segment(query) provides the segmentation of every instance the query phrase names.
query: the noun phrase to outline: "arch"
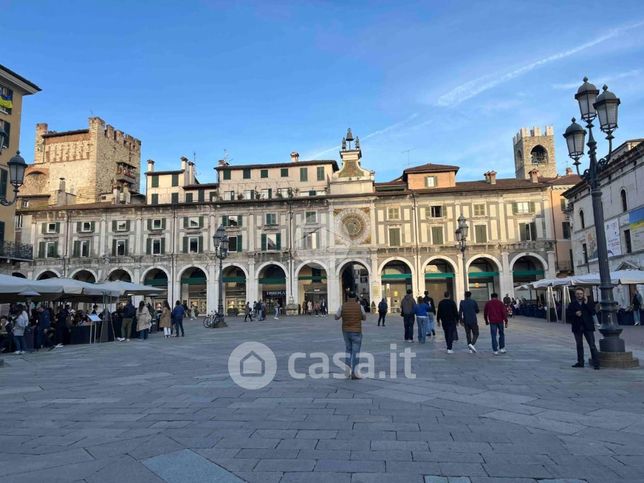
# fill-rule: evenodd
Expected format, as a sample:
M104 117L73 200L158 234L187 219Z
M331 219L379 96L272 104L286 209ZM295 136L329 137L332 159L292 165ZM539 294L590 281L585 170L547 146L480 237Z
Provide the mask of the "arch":
M470 259L466 261L466 269L469 273L469 269L472 263L473 262L481 258L488 259L494 262L499 272L503 271L502 270L502 265L498 259L490 254L485 253L483 254L479 254L473 255Z
M191 265L183 268L179 273L179 283L180 289L179 293L181 301L185 301L190 308L200 313L206 313L208 305L207 290L208 281L207 270L197 265Z
M548 152L542 145L538 144L532 148L530 152L532 164L542 164L548 162Z
M441 299L446 290L454 295L456 293L455 286L457 273L460 273L457 264L450 258L443 256L432 256L423 264L421 273L423 278L422 286L422 290L427 291L431 297L436 301ZM437 265L441 263L445 264L448 270L444 271L428 271L429 266L433 264Z
M510 270L513 270L515 262L519 260L522 257L531 257L535 258L541 262L544 271L548 271L548 264L544 258L540 255L536 253L532 252L523 252L514 256L510 262Z
M230 262L228 263L224 263L222 266L224 273L227 269L232 267L240 269L244 274L245 278L248 280L250 277L248 269L242 265L234 262Z
M167 281L170 278L169 273L165 268L161 267L157 267L153 266L154 267L150 267L144 271L141 277L141 283L143 283L144 285L145 280L149 274L153 271L159 271L164 273L166 277Z
M585 224L585 220L584 211L580 209L579 212L579 217L580 221L581 229L585 229L586 228Z
M119 281L132 282L133 280L132 273L126 268L121 267L111 271L108 276L108 281Z
M97 279L96 274L92 270L88 269L79 269L72 274L70 278L77 280L90 283L95 283Z
M283 309L285 309L287 293L287 289L288 271L282 263L270 261L262 264L256 269L257 277L257 289L258 297L263 300L267 307L268 313L272 313L278 304ZM269 271L273 271L272 276L265 276L269 275Z
M628 211L628 200L626 191L623 187L620 192L620 196L622 207L622 209L624 212Z
M328 274L329 271L327 266L323 263L317 260L306 260L308 261L304 261L297 266L295 270L295 276L297 277L302 268L308 265L315 264L319 265Z
M207 271L206 267L203 266L198 264L193 264L195 265L189 265L185 266L180 270L179 271L177 275L179 280L183 279L184 274L187 270L194 269L198 269L202 271L205 275L207 281L207 275L208 271Z
M459 270L456 262L450 258L445 256L437 255L431 257L425 261L421 268L421 273L425 274L426 267L431 263L435 261L444 261L448 263L451 267L455 273Z
M414 274L415 271L413 267L413 263L410 262L406 259L402 257L398 257L394 256L395 257L390 257L384 260L380 265L378 271L381 275L383 270L387 264L393 261L399 261L407 265L413 278Z
M472 298L480 303L487 301L494 292L499 293L501 288L500 280L500 276L502 272L502 265L496 257L488 254L475 254L466 262L467 284L467 288L472 294ZM475 262L479 262L483 267L473 271L472 266Z
M12 275L14 277L22 278L26 279L27 277L27 276L20 272L12 272L11 276Z
M367 271L370 278L372 277L371 268L371 264L364 260L359 259L355 259L349 258L351 259L346 259L341 262L336 270L336 276L340 276L346 265L352 263L356 263L364 266Z
M42 280L52 278L60 278L60 273L57 271L53 269L42 270L35 278L37 280Z
M297 303L301 304L301 312L310 315L320 313L320 307L323 302L328 304L328 282L329 272L325 264L317 260L309 260L301 263L295 270L295 279L297 286Z
M267 261L258 266L256 269L257 278L259 278L259 276L263 269L270 265L274 265L279 267L283 270L286 277L287 279L288 277L288 270L286 266L280 262L274 261Z
M388 304L392 312L396 312L400 306L402 300L408 290L413 290L415 273L413 268L407 260L401 257L390 257L382 262L379 269L379 279L382 289L382 293ZM385 273L388 268L392 269L392 273Z
M222 266L223 292L222 297L225 313L230 316L235 316L243 312L247 299L247 289L249 280L248 275L242 266L232 263Z

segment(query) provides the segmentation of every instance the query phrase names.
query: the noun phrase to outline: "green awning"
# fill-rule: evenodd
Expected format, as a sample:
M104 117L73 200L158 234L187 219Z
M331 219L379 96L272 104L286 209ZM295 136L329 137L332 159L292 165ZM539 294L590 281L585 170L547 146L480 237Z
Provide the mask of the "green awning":
M276 277L272 278L260 278L259 281L260 284L285 284L286 282L286 278L284 277L282 278Z
M226 283L243 283L247 282L245 276L232 276L228 277L223 277L223 282Z
M425 273L425 279L453 279L456 275L453 273Z
M397 273L399 274L382 274L381 277L382 280L411 280L412 276L411 274L403 274Z
M144 281L144 285L148 286L157 287L167 287L168 283L167 279L148 279Z
M515 270L517 271L513 271L513 275L516 276L543 276L545 272L543 271L545 270Z
M485 278L494 277L499 275L499 271L491 271L487 272L481 271L483 272L469 272L468 275L469 278Z
M187 277L181 279L181 284L188 285L203 285L207 283L206 278L204 277Z
M303 275L299 275L301 276L298 276L298 280L311 280L315 282L321 282L322 280L326 280L326 276L325 275L319 276Z

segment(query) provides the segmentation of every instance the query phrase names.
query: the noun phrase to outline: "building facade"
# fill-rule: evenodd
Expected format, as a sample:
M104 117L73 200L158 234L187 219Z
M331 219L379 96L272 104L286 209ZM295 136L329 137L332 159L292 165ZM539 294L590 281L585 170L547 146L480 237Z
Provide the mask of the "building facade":
M10 184L7 162L20 150L20 134L23 97L37 93L41 90L37 85L5 67L0 64L0 130L5 134L4 141L0 145L0 197L8 198L13 201L13 188ZM7 262L12 263L31 258L31 247L24 246L16 243L14 227L15 217L15 205L0 207L0 262Z
M154 161L148 161L146 202L118 204L111 202L50 204L20 208L20 215L29 220L22 233L34 244L34 262L22 265L20 273L31 278L62 276L91 281L122 279L162 287L168 300L185 300L198 306L202 312L216 310L218 294L218 261L214 255L213 237L218 226L225 226L230 240L230 253L223 266L225 307L232 313L247 301L264 300L268 305L325 301L333 311L352 289L373 305L384 297L394 311L408 288L418 295L427 290L438 300L446 289L459 298L464 290L463 273L468 273L468 286L477 300L486 300L492 292L518 294L516 287L530 281L563 273L558 264L558 244L567 244L561 254L570 253L569 241L557 234L555 211L561 212L560 186L572 186L579 178L566 176L546 178L533 168L528 179L497 179L495 171L487 171L482 180L457 182L458 166L428 164L406 169L398 179L384 183L374 182L374 173L364 167L359 140L349 131L343 140L339 163L332 160L301 160L295 151L287 163L234 165L221 161L216 167L218 183L200 184L194 175L194 163L183 157L177 171L154 171ZM464 264L454 236L459 215L465 215L470 227Z
M626 141L614 151L608 168L602 172L600 177L607 243L609 255L608 259L611 271L625 269L644 269L644 175L644 139ZM568 201L568 214L572 230L572 257L576 274L598 273L597 247L591 195L587 184L582 182L569 189L564 193ZM621 286L615 289L615 296L621 307L629 306L634 287Z

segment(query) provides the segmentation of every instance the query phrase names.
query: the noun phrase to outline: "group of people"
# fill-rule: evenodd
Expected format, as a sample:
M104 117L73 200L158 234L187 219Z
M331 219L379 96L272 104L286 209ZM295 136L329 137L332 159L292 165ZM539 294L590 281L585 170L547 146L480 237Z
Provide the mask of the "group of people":
M244 322L250 321L251 322L256 318L260 321L264 321L267 316L267 311L268 309L266 303L261 300L253 302L252 307L250 302L246 302L244 309ZM276 301L274 304L274 319L279 321L279 317L281 308L280 302Z
M315 302L311 300L305 301L302 304L298 305L298 315L307 315L324 316L328 315L328 309L325 301L323 300Z
M138 334L140 340L146 340L152 327L153 319L157 314L153 313L152 306L141 300L137 308L133 305L131 297L125 305L116 310L121 320L121 336L116 338L117 341L124 342L130 342L133 326ZM185 336L183 321L190 313L186 303L177 300L173 309L166 299L163 304L158 313L158 328L163 330L165 338Z

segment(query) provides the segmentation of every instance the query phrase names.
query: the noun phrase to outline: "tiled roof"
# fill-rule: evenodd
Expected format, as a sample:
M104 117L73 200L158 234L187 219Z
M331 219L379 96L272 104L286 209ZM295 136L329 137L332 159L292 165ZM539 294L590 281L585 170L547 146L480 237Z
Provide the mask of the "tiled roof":
M540 177L538 181L551 185L574 185L578 183L582 180L581 176L574 174L568 175L560 176L553 178L546 178Z
M0 70L3 70L9 74L17 78L31 87L37 91L41 91L41 88L32 82L20 75L6 67L1 64L0 65Z
M338 170L338 166L336 160L308 160L302 161L293 162L293 161L281 163L258 164L240 165L228 165L222 166L220 165L215 167L216 170L231 169L229 170L250 169L284 168L328 164L332 164L334 172Z
M180 174L184 173L184 170L169 170L167 171L151 171L145 172L146 176L157 175L165 175Z
M438 172L453 171L457 172L460 168L457 166L428 163L423 165L422 165L405 169L403 172L404 174L411 173L431 173Z
M43 138L49 138L65 136L70 135L81 134L85 134L89 133L89 129L81 129L77 130L65 131L58 132L54 131L48 132L42 135Z
M218 187L218 183L205 183L203 184L195 184L183 186L184 191L185 190L189 190L208 189L216 188Z

